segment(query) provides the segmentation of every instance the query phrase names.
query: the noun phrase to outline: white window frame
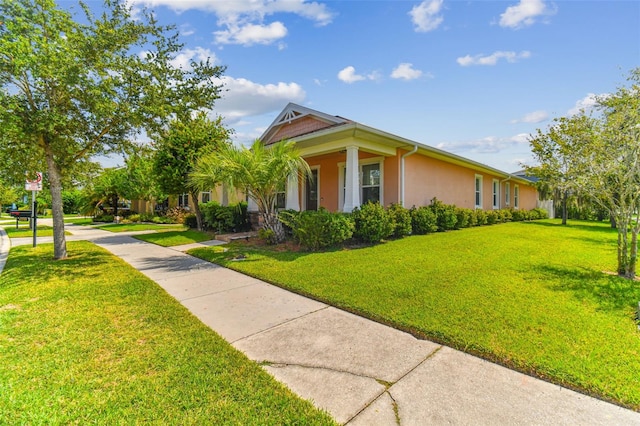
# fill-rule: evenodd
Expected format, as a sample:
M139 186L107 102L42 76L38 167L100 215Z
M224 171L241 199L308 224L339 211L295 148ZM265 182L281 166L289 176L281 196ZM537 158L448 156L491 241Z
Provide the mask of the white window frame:
M384 157L373 157L360 160L358 165L359 169L359 182L360 200L362 201L363 185L362 187L363 175L362 166L379 163L380 169L380 201L379 199L380 204L384 206ZM338 180L339 188L338 186L339 202L339 210L343 211L344 206L345 186L345 172L346 163L341 161L338 165L339 180Z
M483 176L476 174L474 181L474 203L476 209L483 209Z
M188 193L178 194L178 207L182 207L186 210L190 210L189 201L189 195Z
M493 178L492 183L492 205L493 209L499 209L500 207L500 184L499 180Z
M202 204L203 202L203 204L211 201L211 191L203 191L202 193L201 191L200 198ZM205 195L209 198L208 199L207 201L204 201Z
M505 184L505 206L508 207L510 206L510 184L511 183L507 182Z
M514 207L515 209L519 209L519 185L515 184L514 185Z

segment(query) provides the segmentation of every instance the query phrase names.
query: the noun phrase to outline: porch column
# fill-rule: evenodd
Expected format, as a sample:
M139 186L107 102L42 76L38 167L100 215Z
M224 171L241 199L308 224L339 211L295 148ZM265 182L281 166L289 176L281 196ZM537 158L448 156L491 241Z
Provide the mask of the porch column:
M359 174L358 147L356 146L350 146L346 148L346 159L345 182L345 197L343 211L346 212L352 212L354 208L359 207L360 203Z
M299 195L298 174L295 172L288 176L287 185L286 198L286 202L285 209L290 210L300 211Z

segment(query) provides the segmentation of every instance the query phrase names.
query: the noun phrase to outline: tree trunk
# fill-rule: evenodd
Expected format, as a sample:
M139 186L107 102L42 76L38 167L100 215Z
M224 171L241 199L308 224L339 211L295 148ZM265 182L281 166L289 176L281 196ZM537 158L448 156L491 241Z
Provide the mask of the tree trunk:
M283 242L286 238L284 227L280 221L276 212L265 212L262 213L264 224L265 229L273 231L274 235L274 240L275 244Z
M567 205L568 191L565 190L563 193L562 204L562 225L566 225L567 223L567 215L568 217Z
M635 279L636 273L637 256L638 244L637 238L638 232L637 227L634 227L631 232L632 233L631 240L630 255L626 278L631 279Z
M45 144L45 154L47 165L52 201L51 206L52 210L53 226L54 254L54 259L59 260L67 258L66 238L64 228L64 219L62 193L62 189L61 174L49 145Z
M198 192L191 192L191 196L193 201L194 211L196 218L197 226L197 230L202 232L203 228L203 224L202 215L201 211L199 207Z

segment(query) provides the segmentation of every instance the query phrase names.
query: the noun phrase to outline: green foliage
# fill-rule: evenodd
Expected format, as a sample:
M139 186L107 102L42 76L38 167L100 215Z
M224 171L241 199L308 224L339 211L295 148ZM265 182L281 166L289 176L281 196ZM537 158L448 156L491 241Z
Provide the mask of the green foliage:
M201 188L212 187L221 182L226 183L229 187L245 192L249 198L254 201L263 220L263 226L274 231L276 242L282 242L286 236L276 210L277 194L285 190L287 180L291 176L295 176L299 179L309 178L311 174L310 168L297 149L294 142L288 141L281 141L266 148L261 141L256 140L250 148L233 146L228 146L218 152L214 152L200 159L194 171L190 176L190 182L195 187Z
M455 207L456 222L455 229L460 229L465 228L476 225L472 223L473 210L465 208L461 208Z
M237 204L232 204L228 206L223 206L214 201L199 205L203 215L204 227L213 231L219 234L230 232L241 232L250 229L246 202L241 202Z
M387 211L391 221L391 225L393 230L392 235L397 238L403 237L411 234L412 230L412 224L410 210L405 208L401 204L392 203L387 210Z
M410 210L412 229L412 233L416 235L422 235L438 231L436 216L432 209L427 206L415 207L415 206Z
M353 237L355 225L353 215L342 213L332 213L322 208L317 211L305 211L300 213L284 212L279 213L281 220L290 228L295 239L304 247L311 250L316 250L339 245Z
M429 207L431 208L434 213L436 217L436 221L437 227L439 232L442 232L455 229L457 220L457 217L454 205L448 205L443 203L439 200L437 198L433 198Z
M278 243L275 233L272 229L260 228L258 231L258 237L265 242L270 245L274 245Z
M198 227L196 215L194 214L188 214L184 217L183 221L184 225L192 229L196 229Z
M355 224L354 237L366 243L377 243L392 235L393 229L391 219L385 208L377 202L373 203L369 202L352 211Z
M81 191L77 190L62 191L63 212L66 214L77 214L80 210L81 205L82 201L82 195Z
M473 212L473 216L476 220L474 221L472 217L472 222L475 222L476 225L476 226L480 226L487 225L487 216L486 211L479 209L475 209Z

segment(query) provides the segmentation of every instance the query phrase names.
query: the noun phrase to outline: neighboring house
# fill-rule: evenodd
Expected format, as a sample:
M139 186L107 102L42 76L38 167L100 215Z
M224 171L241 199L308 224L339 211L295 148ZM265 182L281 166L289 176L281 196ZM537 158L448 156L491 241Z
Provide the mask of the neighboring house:
M140 200L131 200L131 210L140 213L152 213L167 210L165 209L176 207L182 207L188 210L193 210L194 203L191 194L184 194L172 195L161 202ZM227 191L223 190L222 185L207 191L203 191L198 194L198 199L199 203L206 203L210 201L216 201L222 205L227 205L230 203L236 203L244 200L244 195L238 192L230 197Z
M410 140L337 116L329 115L290 102L260 138L267 146L285 139L295 141L300 152L312 170L313 178L299 183L293 177L288 180L286 192L279 197L279 207L298 210L314 210L323 207L330 211L350 211L368 201L377 201L384 205L398 203L406 207L428 205L434 197L445 203L467 208L492 209L510 208L530 210L537 207L538 195L534 183L524 177L504 172L466 158Z

